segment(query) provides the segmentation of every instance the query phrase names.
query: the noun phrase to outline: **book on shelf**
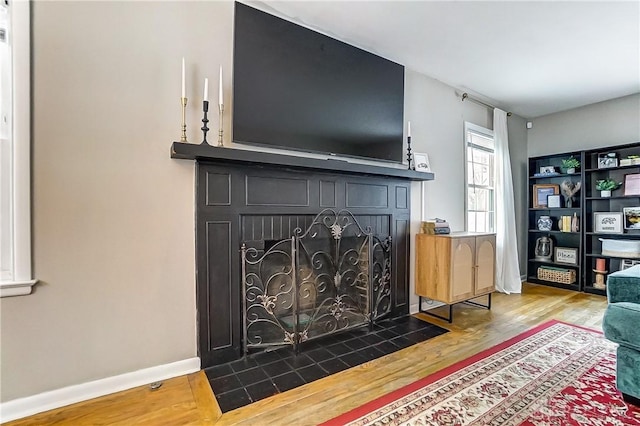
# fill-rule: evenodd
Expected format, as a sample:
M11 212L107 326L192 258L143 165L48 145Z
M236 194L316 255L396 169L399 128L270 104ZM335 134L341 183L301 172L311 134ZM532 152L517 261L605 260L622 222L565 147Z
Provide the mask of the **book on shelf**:
M424 232L422 233L434 235L450 234L450 228L448 227L444 227L446 228L436 228L428 229Z

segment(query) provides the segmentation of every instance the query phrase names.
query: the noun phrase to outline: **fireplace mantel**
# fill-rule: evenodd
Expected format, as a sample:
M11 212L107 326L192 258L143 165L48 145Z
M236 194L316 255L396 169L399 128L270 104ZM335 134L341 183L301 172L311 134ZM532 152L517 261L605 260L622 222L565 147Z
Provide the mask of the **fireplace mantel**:
M334 159L321 159L263 152L189 143L173 142L171 149L171 158L215 162L217 163L272 166L299 169L309 169L319 171L332 171L351 174L368 175L406 179L412 181L426 181L434 179L434 174L429 172L422 172L380 165L369 165Z
M270 242L290 239L297 229L306 229L313 218L326 209L349 211L364 229L370 229L373 236L381 241L390 241L390 317L405 316L409 310L410 215L412 182L433 180L433 174L381 165L366 165L337 160L328 160L205 145L174 142L171 149L171 158L195 160L196 180L196 295L198 310L198 351L203 368L235 360L242 356L242 330L243 318L241 307L243 284L241 266L241 246L246 243L248 247L263 248Z

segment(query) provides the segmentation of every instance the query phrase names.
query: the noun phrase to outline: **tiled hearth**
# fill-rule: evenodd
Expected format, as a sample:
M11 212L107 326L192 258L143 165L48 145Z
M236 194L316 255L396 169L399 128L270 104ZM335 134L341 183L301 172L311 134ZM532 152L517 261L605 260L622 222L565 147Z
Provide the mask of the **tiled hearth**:
M386 355L447 332L447 330L412 316L407 316L378 322L370 332L367 327L330 336L303 344L300 353L296 356L290 347L252 354L240 360L208 368L205 372L222 411L226 412L333 374Z

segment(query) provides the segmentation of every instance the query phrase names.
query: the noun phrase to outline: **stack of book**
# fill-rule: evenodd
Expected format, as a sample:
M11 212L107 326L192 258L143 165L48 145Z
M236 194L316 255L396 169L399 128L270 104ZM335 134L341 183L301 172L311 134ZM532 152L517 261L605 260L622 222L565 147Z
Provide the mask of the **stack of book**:
M450 227L448 222L444 219L434 218L436 219L431 219L421 222L421 233L426 234L450 234Z

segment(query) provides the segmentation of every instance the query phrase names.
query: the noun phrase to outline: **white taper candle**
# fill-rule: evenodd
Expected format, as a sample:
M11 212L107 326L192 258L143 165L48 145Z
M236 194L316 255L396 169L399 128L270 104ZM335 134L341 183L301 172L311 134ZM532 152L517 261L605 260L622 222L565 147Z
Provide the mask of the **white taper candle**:
M181 97L184 98L185 98L185 60L183 56L182 61L182 78L181 83L182 81L181 88Z
M219 79L219 105L223 105L223 83L222 70L222 66L220 66Z
M203 99L204 101L208 101L208 78L205 78L204 88L204 92Z

